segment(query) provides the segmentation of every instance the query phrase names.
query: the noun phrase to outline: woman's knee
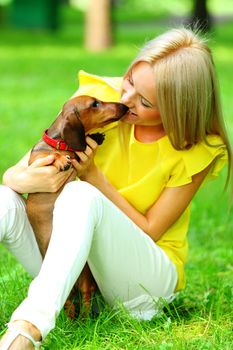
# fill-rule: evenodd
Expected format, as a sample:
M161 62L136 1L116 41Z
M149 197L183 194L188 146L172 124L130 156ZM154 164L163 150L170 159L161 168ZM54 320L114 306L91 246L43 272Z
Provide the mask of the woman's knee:
M25 209L25 203L22 197L18 194L6 186L0 185L0 241L7 241L12 239L12 233L13 231L17 233L22 231L22 227L25 227L25 220L26 216Z
M0 212L4 211L4 212L9 209L13 209L19 207L24 207L25 205L25 203L21 195L18 194L10 188L6 186L2 185L0 185Z
M96 188L90 184L84 181L79 180L77 181L73 181L67 184L66 184L58 198L57 198L55 206L62 206L67 205L77 207L78 203L83 204L88 202L88 203L92 202L93 199L103 196L103 194Z

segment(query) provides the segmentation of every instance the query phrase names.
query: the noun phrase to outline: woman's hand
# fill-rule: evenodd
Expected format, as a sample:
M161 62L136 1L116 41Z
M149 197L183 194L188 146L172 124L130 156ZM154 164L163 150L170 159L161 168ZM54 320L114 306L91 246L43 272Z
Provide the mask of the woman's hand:
M75 179L76 175L76 171L72 168L66 171L61 172L54 166L52 164L54 160L54 155L50 155L43 158L39 158L35 160L32 164L28 166L26 161L28 157L24 157L20 162L13 167L7 170L3 178L3 184L7 185L17 192L22 193L49 192L57 192L64 183L69 179Z
M76 173L72 167L66 171L60 171L54 166L52 164L54 160L54 155L50 155L44 158L39 158L34 161L25 171L25 172L21 174L25 182L27 181L31 191L36 192L57 192L64 184L69 179L74 175L76 176Z
M80 159L79 161L72 159L72 164L75 169L77 172L77 176L82 180L89 181L90 178L90 181L93 176L94 178L97 168L94 162L94 158L95 152L98 146L98 145L93 139L88 136L86 138L87 146L84 152L76 152L76 153Z

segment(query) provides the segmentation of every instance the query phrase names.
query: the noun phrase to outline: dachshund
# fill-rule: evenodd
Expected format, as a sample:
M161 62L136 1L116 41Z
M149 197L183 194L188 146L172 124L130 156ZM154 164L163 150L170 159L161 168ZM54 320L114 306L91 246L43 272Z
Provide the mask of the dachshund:
M63 171L67 170L72 166L71 159L78 158L75 151L84 151L86 148L86 135L92 137L98 144L102 144L105 135L101 133L91 134L95 129L99 129L112 122L119 120L127 111L128 107L120 103L112 103L100 101L93 97L83 95L72 98L65 103L61 111L56 119L49 128L45 131L41 140L32 149L29 161L29 165L37 159L52 154L55 156L53 164L59 171ZM26 203L26 211L37 240L43 258L48 246L52 230L52 224L54 204L65 184L55 193L32 193L28 195ZM82 290L84 301L88 307L90 304L90 299L92 292L95 288L94 280L87 264L86 264L76 284Z

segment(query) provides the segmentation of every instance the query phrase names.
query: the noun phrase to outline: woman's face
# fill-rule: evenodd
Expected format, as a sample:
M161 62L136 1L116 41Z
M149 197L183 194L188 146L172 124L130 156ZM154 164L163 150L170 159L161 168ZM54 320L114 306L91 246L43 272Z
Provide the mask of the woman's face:
M160 114L156 104L155 91L155 82L154 73L152 67L148 63L144 62L140 62L134 66L124 78L122 88L121 102L128 106L129 110L122 119L122 121L132 124L150 126L159 125L162 123L160 118Z

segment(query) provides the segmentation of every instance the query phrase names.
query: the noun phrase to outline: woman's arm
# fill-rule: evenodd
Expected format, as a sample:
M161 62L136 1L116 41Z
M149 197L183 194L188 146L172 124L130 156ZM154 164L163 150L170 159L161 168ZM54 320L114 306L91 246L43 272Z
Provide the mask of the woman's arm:
M165 188L158 199L151 208L147 211L145 215L142 214L137 210L123 197L119 193L111 184L102 173L94 164L92 154L96 147L95 143L88 139L89 146L85 153L79 152L78 154L81 160L80 164L75 161L73 162L75 167L81 180L85 180L93 185L97 188L130 218L146 233L156 242L180 216L184 211L194 196L208 172L211 165L198 174L194 175L190 184L172 188Z
M73 175L74 171L73 169L63 172L59 172L55 167L51 165L53 163L54 157L52 154L44 158L37 159L28 167L28 163L30 155L29 151L16 165L10 168L4 173L2 183L11 188L15 191L22 194L23 193L48 192L56 192L66 181L69 177Z

